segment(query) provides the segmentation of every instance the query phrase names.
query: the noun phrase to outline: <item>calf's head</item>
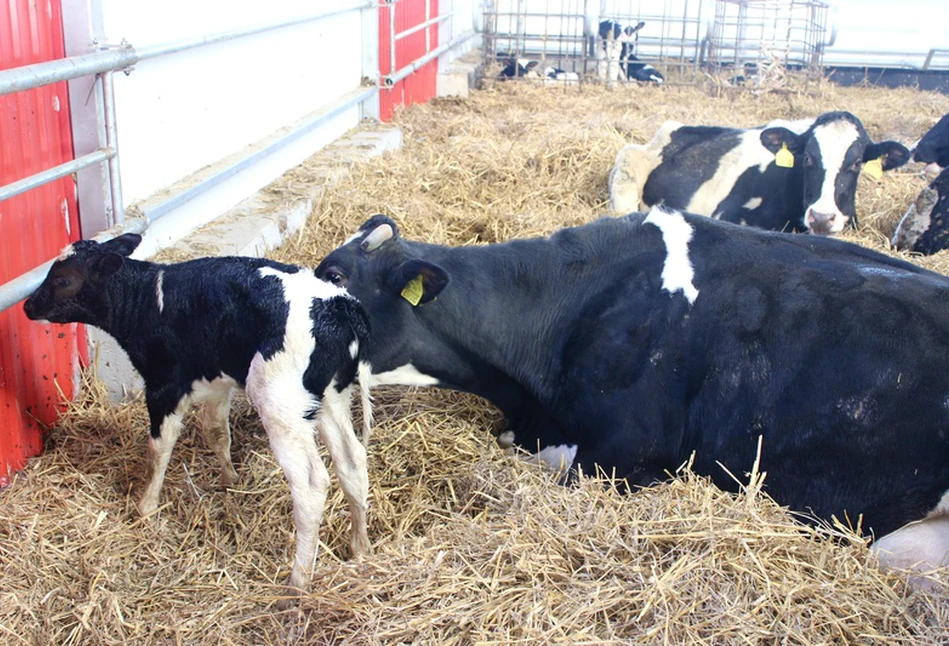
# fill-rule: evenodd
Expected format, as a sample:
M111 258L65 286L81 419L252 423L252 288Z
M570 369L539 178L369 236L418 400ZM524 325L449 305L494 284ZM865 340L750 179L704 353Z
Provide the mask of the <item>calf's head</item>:
M858 176L866 163L879 164L879 170L885 171L900 167L909 160L910 152L906 147L896 141L872 142L859 119L849 112L830 112L819 116L804 133L798 134L785 127L764 128L760 136L762 145L777 156L784 149L793 155L793 166L798 167L803 184L803 224L811 233L826 234L839 233L847 226L856 224L855 199Z
M428 250L438 250L437 246L407 241L402 238L394 221L383 215L374 215L367 221L342 245L326 256L316 269L317 277L343 287L358 299L368 314L374 330L370 348L370 356L374 372L384 372L404 366L412 354L412 344L422 337L424 331L415 327L422 325L417 318L417 311L433 301L446 288L450 277L442 267L418 256Z
M90 240L81 240L66 247L51 267L45 280L24 303L24 311L29 319L63 323L81 322L99 326L106 322L109 314L109 297L106 289L109 279L121 268L125 258L131 254L141 241L141 236L129 233L103 243Z

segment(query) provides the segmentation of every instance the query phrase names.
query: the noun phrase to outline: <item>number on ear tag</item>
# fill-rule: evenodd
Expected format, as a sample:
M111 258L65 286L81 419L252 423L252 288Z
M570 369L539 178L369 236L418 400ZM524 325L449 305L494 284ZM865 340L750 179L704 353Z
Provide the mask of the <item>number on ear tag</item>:
M792 168L794 165L794 157L788 148L787 144L783 143L781 148L775 155L775 162L778 167L787 168Z
M882 157L880 158L874 159L865 163L863 168L864 172L872 178L879 181L883 174Z
M417 276L417 277L406 284L401 292L401 296L413 306L417 306L421 300L424 293L422 274Z

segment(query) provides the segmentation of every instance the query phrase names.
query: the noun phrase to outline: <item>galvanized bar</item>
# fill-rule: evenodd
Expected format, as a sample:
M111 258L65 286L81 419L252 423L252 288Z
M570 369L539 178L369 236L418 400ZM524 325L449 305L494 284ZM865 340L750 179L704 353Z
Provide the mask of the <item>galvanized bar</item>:
M114 88L112 76L113 72L109 71L99 75L102 84L104 125L108 146L116 153L108 160L107 173L109 179L110 199L112 206L112 225L121 224L124 220L124 208L119 171L119 166Z
M424 56L403 68L394 74L387 75L384 79L384 83L386 87L391 87L396 83L404 79L443 53L469 40L478 34L473 31L453 39L452 41L433 50Z
M396 34L396 39L399 40L437 23L450 19L453 15L453 13L449 13L438 17L426 20L426 21L407 30ZM430 10L430 6L426 5L428 10Z
M395 37L396 33L396 8L394 0L385 0L388 6L389 16L389 34L390 38L389 42L390 48L390 58L389 75L392 75L396 67L396 41Z
M105 105L102 74L96 74L93 80L92 91L94 95L93 103L94 103L96 127L96 147L101 148L109 147L108 135L106 126ZM102 201L101 205L106 217L106 226L101 228L109 228L115 224L114 215L114 207L110 203L107 207L107 197L111 195L111 183L112 179L108 172L108 166L104 169L99 169L98 175L100 182L99 191ZM77 176L77 191L81 191L80 187L82 180ZM80 216L84 213L80 210Z
M147 221L151 222L237 174L251 165L277 151L337 115L370 99L378 93L378 88L371 87L362 90L355 94L351 93L348 97L310 117L300 120L281 138L257 150L236 162L217 171L199 183L190 186L168 199L153 206L142 206L141 211Z
M26 298L36 290L45 278L55 260L51 260L5 283L0 286L0 311L6 310ZM142 233L148 224L142 219L129 220L118 227L114 227L92 238L101 243L128 232Z
M96 74L109 70L124 69L134 64L138 59L134 51L128 47L113 50L103 51L51 61L23 66L0 71L0 96L16 92L35 88L88 75Z
M102 148L70 161L32 175L4 186L0 187L0 202L47 183L64 177L87 167L103 162L115 155L115 151L108 148Z
M327 8L308 15L276 22L247 29L241 29L208 36L201 36L176 42L135 48L138 60L142 60L204 46L223 42L282 28L323 19L341 14L372 7L372 0L362 0L362 1L341 7Z

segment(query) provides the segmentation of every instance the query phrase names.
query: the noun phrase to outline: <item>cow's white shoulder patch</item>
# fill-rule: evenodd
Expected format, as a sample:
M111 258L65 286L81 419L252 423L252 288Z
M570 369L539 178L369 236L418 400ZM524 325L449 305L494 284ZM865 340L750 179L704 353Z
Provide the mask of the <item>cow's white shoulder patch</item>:
M691 305L700 293L693 284L694 270L690 259L688 246L693 234L693 229L685 220L681 213L674 212L670 213L657 208L652 208L643 223L652 224L661 230L667 253L662 272L663 288L671 293L681 290Z
M438 384L439 380L421 372L410 363L392 370L372 375L370 385L373 387L380 385L433 386Z
M750 168L757 167L758 172L763 173L774 160L774 155L760 143L761 129L743 131L739 136L739 144L721 156L717 163L714 174L696 190L685 209L689 212L709 216L714 214L719 204L730 195L740 177Z

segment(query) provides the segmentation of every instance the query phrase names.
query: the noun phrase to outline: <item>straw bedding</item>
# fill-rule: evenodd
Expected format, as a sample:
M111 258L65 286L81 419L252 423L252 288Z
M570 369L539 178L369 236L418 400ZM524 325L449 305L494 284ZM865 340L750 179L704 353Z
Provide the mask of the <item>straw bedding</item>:
M602 480L585 479L575 488L557 487L543 470L498 449L492 437L502 423L497 411L476 397L430 389L376 390L376 426L370 446L372 556L349 562L347 505L336 488L330 495L312 593L287 611L273 606L290 567L293 535L288 489L254 413L239 399L233 412L234 456L242 482L230 491L220 487L214 459L194 433L185 433L174 452L157 517L141 521L132 504L142 487L147 418L141 397L114 404L92 372L85 373L82 393L48 435L48 449L0 493L0 638L6 643L349 643L354 644L667 643L912 644L949 642L949 605L941 587L929 595L911 591L899 577L875 569L863 541L841 527L816 530L800 524L761 492L761 474L735 474L749 486L739 495L724 494L684 468L677 479L624 497ZM798 118L846 108L860 116L872 137L912 143L949 109L949 97L912 90L848 89L813 80L797 89L751 93L707 83L702 87L558 88L509 83L486 88L467 100L437 100L396 115L405 135L405 149L355 168L352 175L326 191L303 232L273 256L311 266L376 211L393 215L407 236L441 243L476 244L543 234L605 215L608 170L623 143L647 141L663 120L753 127L776 117ZM883 251L899 217L926 181L915 164L878 181L861 177L857 205L862 227L844 237ZM299 187L315 181L305 163L268 189L275 204L293 200ZM939 271L949 270L946 254L912 260Z

